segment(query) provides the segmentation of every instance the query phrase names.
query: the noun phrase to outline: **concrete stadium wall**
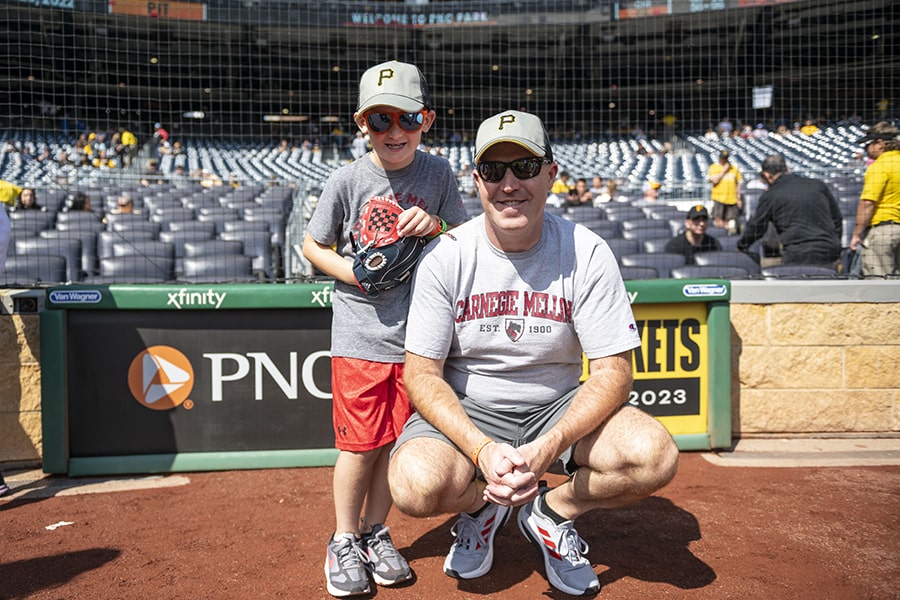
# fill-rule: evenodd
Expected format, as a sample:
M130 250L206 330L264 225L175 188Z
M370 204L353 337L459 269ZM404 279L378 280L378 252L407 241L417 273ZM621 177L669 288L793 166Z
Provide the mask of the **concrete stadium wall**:
M900 281L733 281L730 312L732 329L732 431L736 438L758 435L797 434L802 435L841 434L897 435L900 428ZM0 463L37 463L42 457L40 341L39 314L9 314L12 303L8 294L0 292L5 310L0 317Z

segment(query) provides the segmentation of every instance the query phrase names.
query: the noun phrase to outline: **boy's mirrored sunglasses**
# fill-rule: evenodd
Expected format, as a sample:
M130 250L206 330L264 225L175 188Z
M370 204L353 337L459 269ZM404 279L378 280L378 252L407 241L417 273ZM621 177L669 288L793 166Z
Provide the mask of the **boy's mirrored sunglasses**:
M545 157L528 157L509 162L493 161L485 161L478 164L476 169L482 179L487 182L494 183L501 181L505 175L507 168L511 170L516 178L521 180L530 179L538 175L542 168L543 164L553 162Z
M386 133L394 122L403 130L411 133L419 131L423 126L424 122L425 110L417 112L403 113L371 112L366 114L366 122L370 131L377 133Z

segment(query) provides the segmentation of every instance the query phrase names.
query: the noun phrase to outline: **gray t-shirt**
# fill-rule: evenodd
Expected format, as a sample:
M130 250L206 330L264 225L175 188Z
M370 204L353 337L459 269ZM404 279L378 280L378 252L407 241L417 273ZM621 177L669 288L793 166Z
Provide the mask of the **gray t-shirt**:
M431 244L421 259L413 281L413 297L407 325L406 350L431 359L445 359L444 376L453 389L486 407L507 410L550 403L578 386L582 371L582 351L590 360L612 355L640 346L640 339L618 266L606 242L587 228L545 213L540 243L523 253L502 253L487 240L483 213Z
M392 199L405 209L418 206L430 214L437 214L452 226L464 222L467 216L462 204L455 177L447 160L418 151L411 166L395 171L386 171L375 165L368 155L335 171L328 179L306 230L319 244L336 245L337 252L351 261L353 256L349 235L360 216L362 208L369 199L380 196ZM404 362L403 344L409 301L410 284L405 283L371 298L365 295L356 287L336 281L333 299L332 340L331 355L391 363Z

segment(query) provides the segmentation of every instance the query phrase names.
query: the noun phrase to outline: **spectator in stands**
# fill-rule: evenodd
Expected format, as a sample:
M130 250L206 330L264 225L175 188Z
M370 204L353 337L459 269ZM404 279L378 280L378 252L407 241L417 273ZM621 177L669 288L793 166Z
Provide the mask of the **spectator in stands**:
M825 183L819 180L802 177L790 173L784 158L781 154L772 154L763 161L760 175L768 184L768 190L760 197L758 206L737 245L738 250L746 252L751 245L766 234L770 221L774 226L780 239L784 264L800 264L836 266L841 250L842 216L838 203Z
M763 139L768 137L768 131L763 123L757 123L756 127L751 134L754 139Z
M733 124L731 122L729 117L725 117L718 123L717 130L722 138L726 138L731 136L733 132L734 128Z
M654 201L658 200L659 190L661 187L660 183L654 180L648 180L643 186L643 200Z
M711 198L713 202L712 217L716 226L727 228L732 234L737 231L740 212L742 208L741 189L742 176L738 168L729 162L730 154L729 150L722 150L718 157L718 161L710 166L707 179L712 183Z
M46 211L46 208L41 206L37 201L36 189L30 187L25 187L21 192L15 203L14 210L33 210Z
M858 206L855 225L850 244L851 249L861 252L862 276L900 275L900 129L886 122L879 122L872 126L867 134L857 142L863 144L869 158L873 160L866 170L863 188Z
M586 178L577 178L575 185L575 190L578 203L583 205L585 204L592 205L593 195L588 185Z
M813 135L819 131L819 129L812 119L806 119L803 126L800 129L800 133L809 136Z
M709 212L702 204L690 207L685 220L685 231L671 239L664 248L667 253L683 254L687 265L694 264L694 253L722 250L720 242L714 237L707 234L709 219Z
M158 185L159 184L165 183L165 177L159 169L159 161L154 158L148 160L140 183L144 186Z
M137 212L134 208L134 202L132 194L126 191L121 193L117 200L116 208L109 212L113 214L132 214Z
M0 204L6 205L8 208L14 206L22 191L22 188L11 182L0 180Z
M567 196L569 190L573 187L569 182L571 176L569 172L565 171L560 171L558 178L553 184L550 191L551 193L563 198Z
M138 151L138 140L134 133L127 129L122 128L120 133L119 140L120 145L119 152L123 156L124 166L130 166L131 162Z
M79 191L70 194L67 198L64 207L64 212L91 211L91 201L89 196L84 192Z
M369 143L365 135L359 130L355 135L355 136L351 144L351 153L354 159L357 160L366 154L369 150Z
M608 186L602 176L594 176L592 180L592 185L590 189L593 198L592 202L595 207L598 207L612 200Z
M174 168L173 173L170 177L169 180L175 187L180 189L189 187L192 182L191 178L186 174L184 165L180 164L176 164Z

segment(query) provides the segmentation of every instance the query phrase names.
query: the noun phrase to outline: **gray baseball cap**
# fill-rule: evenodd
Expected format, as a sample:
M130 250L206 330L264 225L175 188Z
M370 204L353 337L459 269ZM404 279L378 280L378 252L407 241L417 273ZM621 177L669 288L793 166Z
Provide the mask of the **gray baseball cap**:
M396 108L403 111L416 112L430 106L430 100L427 83L423 74L416 66L396 61L389 61L369 68L361 77L359 87L359 99L357 113L361 113L375 106L387 106Z
M540 119L536 115L513 110L509 110L492 116L485 120L479 127L476 137L474 162L478 164L484 152L497 143L506 142L511 142L521 146L536 156L553 159L548 135Z

